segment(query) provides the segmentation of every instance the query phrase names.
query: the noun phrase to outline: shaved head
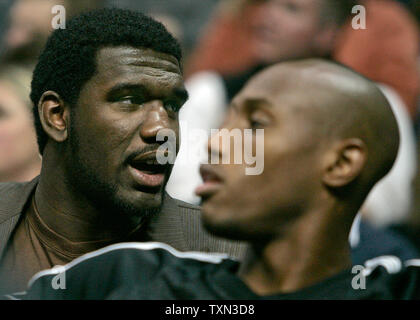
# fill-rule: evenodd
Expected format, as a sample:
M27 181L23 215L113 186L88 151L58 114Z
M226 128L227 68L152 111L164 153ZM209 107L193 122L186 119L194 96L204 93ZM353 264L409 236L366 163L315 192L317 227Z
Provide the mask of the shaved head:
M390 170L396 157L399 143L398 127L391 108L386 99L375 84L343 66L321 60L312 59L281 63L268 68L254 76L233 100L221 127L227 129L242 129L263 130L264 169L259 175L245 175L248 163L207 165L204 169L219 178L203 195L202 216L205 227L215 234L237 240L254 239L261 241L283 237L297 227L300 236L306 232L306 226L312 230L334 227L337 238L341 237L347 246L347 235L354 218L374 184ZM213 135L207 144L213 157L222 158L233 150L233 145L227 148L228 143L219 143L219 135ZM304 227L298 227L302 223Z
M389 172L397 155L399 143L399 135L397 123L389 103L376 84L353 71L338 64L319 59L309 59L278 64L266 69L250 80L243 90L241 94L268 100L274 106L287 109L295 116L306 118L306 128L296 128L300 130L309 130L314 143L327 148L346 139L358 139L363 142L366 152L366 161L357 180L363 184L364 197L377 181Z

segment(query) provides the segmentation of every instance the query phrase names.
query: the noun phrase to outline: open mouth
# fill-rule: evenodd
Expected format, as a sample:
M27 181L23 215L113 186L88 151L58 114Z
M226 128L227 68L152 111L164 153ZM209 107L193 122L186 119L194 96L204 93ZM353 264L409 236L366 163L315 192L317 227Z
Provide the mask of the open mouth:
M200 185L195 189L195 193L202 198L204 202L207 199L218 191L222 185L223 180L221 176L209 165L200 165L200 173L204 183Z
M131 166L135 169L143 172L147 174L158 174L165 173L166 169L167 171L167 167L166 165L162 165L158 163L150 162L146 162L148 163L139 163L131 164Z
M168 165L163 165L158 162L156 158L156 153L152 152L135 158L129 162L129 169L137 185L150 188L159 188L164 184L165 176L168 171Z

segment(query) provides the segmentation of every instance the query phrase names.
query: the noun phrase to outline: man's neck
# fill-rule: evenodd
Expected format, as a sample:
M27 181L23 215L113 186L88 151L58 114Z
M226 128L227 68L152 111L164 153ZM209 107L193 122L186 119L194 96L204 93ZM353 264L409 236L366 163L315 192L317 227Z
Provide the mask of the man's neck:
M312 285L337 274L345 270L351 266L350 251L348 240L348 235L351 225L350 221L344 224L334 223L333 218L321 219L319 214L307 214L280 237L262 246L252 246L250 251L240 271L239 275L250 288L259 295L270 295L282 293L291 293ZM345 225L345 228L336 228L341 225Z

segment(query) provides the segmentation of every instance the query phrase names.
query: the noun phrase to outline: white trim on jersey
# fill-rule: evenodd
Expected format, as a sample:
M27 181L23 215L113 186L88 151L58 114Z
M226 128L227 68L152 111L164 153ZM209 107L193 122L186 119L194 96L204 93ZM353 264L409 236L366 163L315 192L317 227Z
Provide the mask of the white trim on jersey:
M365 267L363 271L364 276L369 276L372 272L373 270L379 266L380 266L384 267L389 274L393 274L397 273L401 271L403 265L401 261L398 257L394 256L380 256L366 261L365 263Z
M362 216L361 212L358 212L353 222L349 235L349 242L352 249L356 248L360 243L360 227Z
M409 267L413 266L416 267L420 267L420 259L409 259L411 260L406 260L404 263L405 267Z
M158 242L147 242L143 243L120 243L112 245L106 247L86 254L77 258L71 262L63 266L56 266L50 269L41 271L37 273L29 280L28 287L31 287L34 282L43 276L59 274L64 272L76 265L82 262L109 252L122 249L150 250L159 249L163 249L167 251L178 258L191 259L215 264L219 264L225 259L231 258L227 254L217 253L211 253L195 252L191 251L187 252L181 252L166 244Z
M21 292L17 292L12 294L8 294L4 296L6 298L10 300L21 300L16 297L14 296L25 295L26 295L27 292L25 291Z

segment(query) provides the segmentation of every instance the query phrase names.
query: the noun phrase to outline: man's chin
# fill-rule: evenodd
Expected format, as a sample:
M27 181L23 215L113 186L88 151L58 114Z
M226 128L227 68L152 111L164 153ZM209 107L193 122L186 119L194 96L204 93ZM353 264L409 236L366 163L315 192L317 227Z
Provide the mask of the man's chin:
M246 240L246 236L241 232L240 231L236 225L223 221L213 221L203 219L203 227L211 234L217 237L219 237L231 240L238 241L242 241Z
M120 197L117 195L116 199L120 198L119 202L124 202L131 205L130 206L137 209L134 210L141 211L145 210L150 211L154 211L158 210L162 207L163 203L164 194L164 190L152 191L154 192L148 191L143 191L136 190L129 195Z
M202 210L202 223L204 228L210 233L215 236L226 238L233 240L238 240L236 233L236 228L233 223L229 217L224 215L222 211L217 209L215 206L211 206L207 201L203 203Z

